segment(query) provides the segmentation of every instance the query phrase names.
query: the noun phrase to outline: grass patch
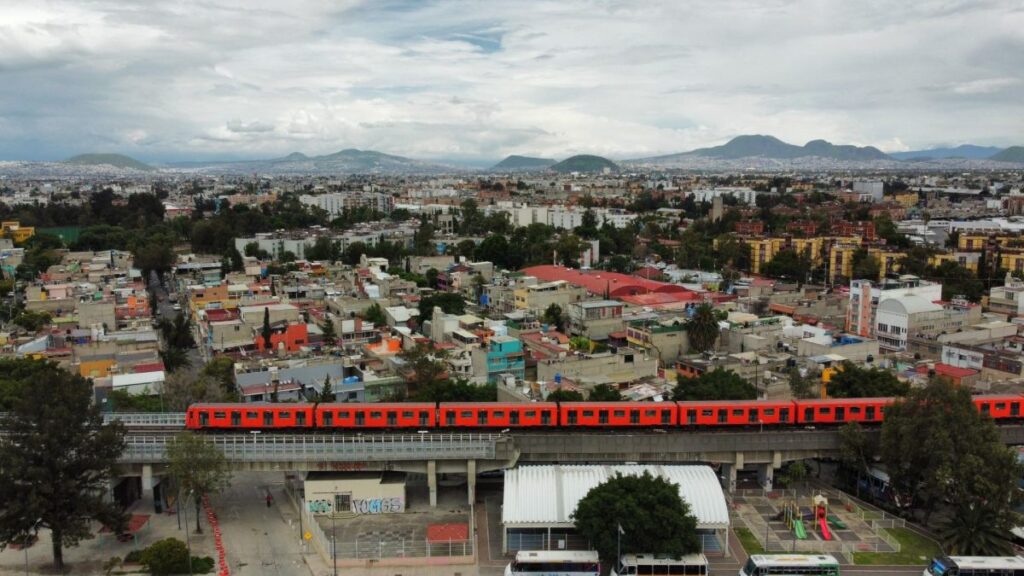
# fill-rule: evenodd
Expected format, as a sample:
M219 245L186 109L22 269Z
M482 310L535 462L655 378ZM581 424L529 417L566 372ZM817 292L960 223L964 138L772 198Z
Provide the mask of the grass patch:
M766 552L763 546L758 541L752 532L746 528L741 527L733 529L740 541L742 546L748 555L759 554L763 554Z
M925 565L934 557L941 553L940 549L936 543L906 528L893 528L885 531L901 544L901 551L897 553L871 552L857 552L853 554L854 563L858 565Z

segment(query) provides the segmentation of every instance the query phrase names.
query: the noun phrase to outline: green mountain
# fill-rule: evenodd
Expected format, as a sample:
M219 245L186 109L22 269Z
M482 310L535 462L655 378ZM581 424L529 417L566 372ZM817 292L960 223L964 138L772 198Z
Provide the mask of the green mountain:
M555 164L550 167L553 170L560 173L583 172L602 172L606 167L613 172L619 172L619 166L607 159L596 155L576 155Z
M146 171L154 170L154 168L130 157L121 154L105 153L91 153L74 156L64 162L70 164L88 166L109 165L117 168L141 170Z
M1005 162L1024 163L1024 146L1013 146L1003 150L1000 152L990 157L990 160Z
M533 170L543 170L557 163L555 160L542 158L514 155L510 155L489 169L493 171L510 171Z
M764 135L742 135L734 138L724 145L694 150L690 154L698 156L731 159L758 157L777 159L791 159L805 157L816 157L858 161L890 159L887 155L874 147L858 147L850 145L835 145L823 140L812 140L802 147L786 143L772 136Z

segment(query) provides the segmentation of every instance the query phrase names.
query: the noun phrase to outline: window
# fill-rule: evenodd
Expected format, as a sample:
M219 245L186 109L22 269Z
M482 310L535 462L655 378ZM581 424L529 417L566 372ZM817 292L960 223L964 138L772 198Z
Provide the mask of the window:
M1006 408L1006 404L1001 402L995 404L995 409L998 410L1005 410Z
M448 426L455 426L455 417L456 416L454 411L447 411L445 414L445 424Z
M478 412L478 425L488 425L488 415L486 411L482 410Z
M306 413L304 412L298 411L300 412L296 412L296 424L301 426L306 424Z
M509 415L509 421L511 425L518 425L520 421L519 417L519 413L515 411L511 411Z
M630 410L630 424L640 424L640 410Z
M567 414L567 423L570 424L577 424L577 417L576 410L570 410Z
M646 410L644 415L647 417L655 417L658 411L654 410Z
M764 415L767 416L774 416L775 414L775 409L773 408L768 408L764 409Z
M338 411L338 418L341 419L346 419L350 418L350 413L347 411Z
M414 414L412 411L403 411L402 413L402 417L405 418L413 418Z
M351 507L351 493L344 493L342 494L335 494L334 499L334 512L346 511L350 511Z
M461 414L461 418L470 419L471 419L473 415L471 411L462 411Z
M609 424L609 410L598 410L598 420L599 424Z
M741 416L745 413L743 409L735 409L733 410L732 411L732 415L735 416Z
M323 415L323 425L328 426L333 426L333 414L327 410Z
M382 415L382 413L378 411L372 411L370 414L370 418L379 419Z
M498 410L497 410L493 412L493 414L494 418L499 419L505 418L504 417L504 411Z
M254 419L258 417L258 413L254 411L247 411L245 416L249 419Z
M584 410L582 415L584 416L582 417L593 417L594 413L593 410Z
M613 413L614 417L619 418L624 418L625 416L625 410L614 410Z
M263 426L268 427L273 426L273 413L269 411L265 411L263 414Z
M715 412L711 409L705 409L701 411L701 416L706 417L713 417L714 413Z
M818 412L820 413L818 414L830 414L831 412L831 408L829 407L820 407Z
M231 411L231 425L236 426L241 426L241 412L237 411Z
M288 411L281 411L279 414L279 418L282 419L290 419L292 414Z
M529 410L525 412L525 417L530 418L535 418L536 416L536 411L530 410Z
M226 414L225 412L221 411L217 412L214 412L214 418L218 419L222 419L225 418Z
M859 407L853 406L855 407L850 407L850 413L853 414L860 414L861 410L861 408Z

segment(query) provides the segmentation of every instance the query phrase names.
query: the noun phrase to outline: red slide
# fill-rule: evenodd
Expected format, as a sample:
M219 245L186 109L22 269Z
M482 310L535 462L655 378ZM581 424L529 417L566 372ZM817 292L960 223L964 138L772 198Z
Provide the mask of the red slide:
M827 519L823 515L818 517L818 523L822 536L826 541L831 540L831 534L828 525Z

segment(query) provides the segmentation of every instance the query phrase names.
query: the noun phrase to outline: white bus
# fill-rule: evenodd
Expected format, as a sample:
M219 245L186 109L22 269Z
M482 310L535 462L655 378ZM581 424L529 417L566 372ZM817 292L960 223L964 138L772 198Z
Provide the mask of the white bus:
M694 554L682 556L678 558L666 555L644 554L624 554L620 559L618 566L611 570L611 576L708 576L708 560L703 554Z
M839 576L840 572L839 562L832 555L780 554L772 555L752 555L740 571L738 576L766 576L770 575L783 576L802 576L806 575L821 576Z
M1024 558L1016 556L1002 557L977 557L955 556L941 556L935 557L924 572L922 576L1024 576Z
M593 551L519 551L512 562L505 568L505 576L600 576L600 564L597 552Z

